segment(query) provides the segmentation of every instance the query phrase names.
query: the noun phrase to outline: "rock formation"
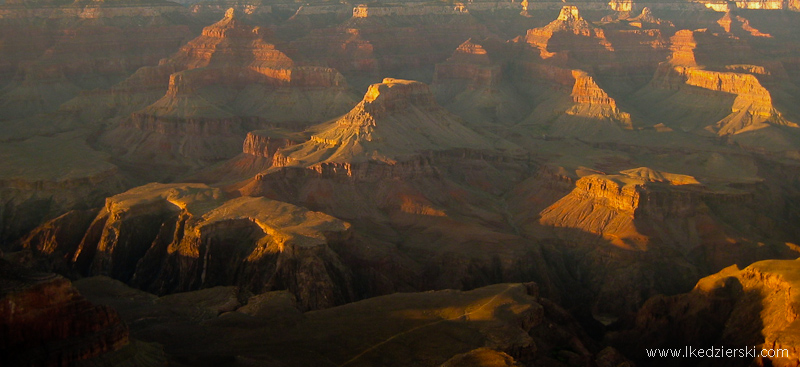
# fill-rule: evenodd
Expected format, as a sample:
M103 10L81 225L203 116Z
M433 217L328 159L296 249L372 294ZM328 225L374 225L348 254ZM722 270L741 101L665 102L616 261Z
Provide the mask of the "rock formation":
M456 49L451 57L444 62L436 65L432 87L439 103L449 110L463 118L473 126L483 126L490 129L493 124L511 124L519 121L530 112L530 109L511 84L506 81L510 77L504 74L509 72L508 61L508 45L496 39L489 38L481 41L467 40Z
M302 309L314 309L334 306L354 299L351 276L332 247L350 237L349 224L326 215L264 198L247 197L225 200L221 191L201 184L149 184L109 198L78 244L63 243L58 249L74 248L73 261L81 272L92 274L105 274L160 294L204 288L219 285L238 285L254 292L286 288L297 296Z
M637 346L646 345L654 347L681 347L687 344L701 348L720 345L730 348L749 348L756 351L753 355L739 356L743 363L753 363L777 366L793 366L798 364L798 307L800 301L793 289L797 286L800 263L796 260L767 260L755 263L741 270L735 265L700 280L691 292L670 297L658 296L649 300L638 312L634 329L615 333L609 337L615 342L624 345L637 358L644 358L642 351L633 351ZM760 356L762 348L775 350L784 355Z
M543 55L570 49L576 58L582 59L604 55L603 49L611 51L611 46L605 39L605 32L600 28L594 26L581 17L578 8L574 6L563 6L558 18L544 27L529 30L525 38L526 42L537 47L542 50Z
M502 147L501 143L496 144L462 125L459 119L440 107L435 101L427 85L414 81L386 78L383 82L371 85L361 102L349 112L335 121L314 129L319 132L312 135L310 141L280 150L274 157L274 166L307 166L329 163L358 163L370 160L393 164L413 157L427 151L440 151L458 149L484 150L489 151Z
M788 119L777 109L772 93L763 84L772 72L780 73L782 69L777 70L768 63L766 67L748 63L750 50L737 39L711 34L707 31L680 30L671 38L672 58L660 65L651 83L637 98L640 102L653 101L655 105L651 111L661 115L667 125L682 130L730 137L731 141L758 149L788 149L787 144L780 138L776 138L775 134L785 134L793 138L798 132L796 123ZM699 96L703 98L703 106L693 103Z
M58 275L37 273L20 267L0 259L0 320L3 320L0 330L0 350L4 351L0 357L0 361L5 365L45 366L68 365L76 365L105 353L109 353L119 349L129 342L129 330L114 310L106 306L98 306L91 303L81 296L68 280Z
M340 70L350 82L364 88L388 75L417 80L431 80L434 65L450 56L452 50L469 38L482 39L489 35L484 25L471 15L462 10L463 6L432 5L423 3L412 3L400 5L375 3L354 8L353 17L335 27L313 30L306 36L292 42L293 47L308 58Z
M0 93L0 119L23 118L36 114L55 111L63 103L78 96L78 92L101 88L107 88L127 77L140 67L157 64L158 60L174 52L175 44L186 40L190 34L189 27L176 23L181 21L183 10L173 3L161 1L142 2L134 1L121 1L90 4L51 4L28 2L24 8L16 4L0 5L0 23L8 27L3 33L9 35L4 43L3 53L8 54L17 75ZM23 34L32 34L36 41L13 39ZM43 22L55 23L51 26L42 26Z
M77 285L92 299L118 307L132 322L132 330L164 345L171 357L192 365L221 360L238 364L268 364L278 362L286 366L303 366L330 363L346 366L386 364L387 357L390 365L461 366L471 362L501 361L508 366L527 364L544 365L561 365L566 360L573 364L595 364L602 367L631 365L629 361L613 348L604 348L592 341L569 313L550 300L539 295L536 283L501 284L465 291L449 290L419 293L397 293L303 314L294 309L292 298L284 292L270 292L247 298L237 298L235 289L220 287L156 298L104 277L95 277L79 281ZM171 325L168 333L153 323L134 322L142 316ZM203 338L206 333L215 338Z
M134 105L146 101L150 104L134 113L118 127L104 135L100 141L114 152L125 156L127 160L140 161L144 158L178 165L199 166L236 155L248 130L274 123L293 124L305 124L335 116L349 109L352 102L342 75L331 68L300 66L273 45L263 40L263 29L246 25L238 19L234 10L230 9L223 19L211 26L204 28L202 35L186 45L177 53L156 67L142 69L112 91L122 98L134 98ZM153 101L149 99L164 89L167 93Z
M38 136L18 141L3 141L0 147L0 191L0 249L9 250L13 242L46 220L54 218L70 210L77 209L86 209L101 204L105 197L124 190L128 184L118 167L108 162L108 155L91 149L83 140L83 134L79 132L69 132L47 137Z
M751 236L759 236L743 227L731 228L726 210L718 203L750 201L754 195L737 190L707 187L692 176L665 173L642 167L636 169L624 170L618 175L589 174L577 180L573 191L540 212L538 217L530 218L546 228L539 228L534 224L522 225L538 237L554 237L573 245L566 255L591 274L586 279L597 294L598 303L594 304L592 311L599 320L612 315L620 316L632 311L629 305L640 304L648 297L641 294L670 293L690 287L694 277L705 272L715 271L729 262L746 262L766 258L792 258L797 252L781 243L762 238L760 244L750 240ZM542 230L552 231L545 235ZM742 212L740 216L751 216Z

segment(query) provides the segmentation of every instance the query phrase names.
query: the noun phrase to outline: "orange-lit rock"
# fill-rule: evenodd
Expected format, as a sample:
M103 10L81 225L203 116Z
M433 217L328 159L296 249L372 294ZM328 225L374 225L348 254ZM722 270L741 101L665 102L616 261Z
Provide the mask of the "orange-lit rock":
M489 151L497 149L514 149L513 145L500 141L494 142L462 125L459 119L438 105L426 84L414 81L386 78L383 82L371 85L360 103L343 117L313 129L317 131L308 142L279 150L275 155L274 166L294 166L309 167L327 163L344 164L372 161L383 162L390 165L407 160L425 152L464 149Z
M163 60L158 67L142 69L115 89L121 98L132 98L150 104L135 112L117 128L106 133L101 140L111 151L124 156L126 160L139 161L144 157L169 164L199 168L206 164L235 156L239 151L247 131L274 123L303 125L335 116L346 111L354 101L347 91L344 79L336 70L324 67L300 66L273 45L264 41L262 28L248 26L238 19L231 8L222 20L204 29L201 36L190 42L169 59ZM227 93L208 93L215 89L227 89ZM156 100L151 99L160 90L165 93Z
M295 294L302 310L324 308L350 301L355 297L350 272L332 247L349 240L351 236L350 225L327 215L265 198L247 197L226 200L222 191L200 184L149 184L109 198L86 232L72 259L80 271L92 274L105 274L159 294L199 289L220 285L237 285L255 293L284 288Z
M765 260L753 264L741 270L735 265L700 280L691 292L670 297L658 296L649 300L637 314L635 326L632 330L612 334L611 340L621 345L635 358L644 358L643 353L634 351L637 346L646 345L654 347L674 347L688 343L699 348L723 345L729 348L755 348L755 354L736 356L750 363L778 366L794 366L799 363L797 354L800 350L798 330L798 296L791 290L797 286L799 265L797 260ZM778 350L782 355L760 357L762 348Z

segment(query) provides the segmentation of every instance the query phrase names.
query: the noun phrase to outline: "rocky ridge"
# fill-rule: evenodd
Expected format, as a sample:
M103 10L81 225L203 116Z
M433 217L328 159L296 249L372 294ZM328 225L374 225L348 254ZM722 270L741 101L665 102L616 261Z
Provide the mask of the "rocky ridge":
M798 282L798 260L765 260L753 264L743 269L733 265L717 273L700 280L691 292L674 296L658 296L648 300L637 315L635 328L609 335L615 342L631 346L644 344L665 347L674 345L673 336L702 348L712 345L724 345L733 348L756 348L758 355L762 348L783 350L784 355L770 357L757 355L753 362L781 366L793 366L798 364L798 309L800 302L793 289ZM733 362L729 359L713 365L720 365Z
M306 123L332 117L350 107L351 100L344 79L338 72L329 68L300 66L273 45L264 41L261 28L244 25L231 8L222 20L204 29L201 36L185 45L179 52L156 67L140 70L116 89L122 96L129 95L146 100L160 89L166 87L165 94L142 109L133 113L130 119L101 137L101 143L133 160L149 157L155 160L192 166L199 166L233 156L238 152L247 131L272 123ZM298 99L313 101L311 105L300 108L296 103ZM215 87L230 92L222 94L212 92Z
M3 337L0 348L3 352L0 359L4 364L38 366L73 365L119 349L128 344L129 331L116 312L109 307L94 305L81 296L68 280L58 275L36 273L12 264L4 260L0 260L0 317L3 321L0 332Z
M274 166L309 166L324 163L358 163L367 160L381 161L389 164L408 159L426 151L441 151L451 149L492 150L503 143L494 143L464 126L459 119L440 107L435 101L427 85L414 81L387 78L381 83L371 85L361 102L349 112L337 120L317 128L308 142L280 150L275 156Z
M295 295L302 309L318 309L350 301L354 298L349 272L332 247L350 238L349 224L323 214L309 211L287 204L263 198L247 197L226 200L221 191L201 184L149 184L109 198L105 206L88 227L79 243L58 243L53 246L59 249L74 248L72 260L79 271L88 274L105 274L160 294L204 288L219 285L237 285L254 292L288 288Z

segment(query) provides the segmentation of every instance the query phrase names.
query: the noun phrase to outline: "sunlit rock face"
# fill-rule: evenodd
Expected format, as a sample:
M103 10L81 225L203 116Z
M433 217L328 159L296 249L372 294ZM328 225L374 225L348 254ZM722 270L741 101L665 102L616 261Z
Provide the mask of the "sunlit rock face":
M326 215L265 198L247 197L226 200L222 191L200 184L151 184L108 198L105 206L84 230L85 234L76 245L73 238L40 238L48 241L55 250L71 252L72 260L79 271L88 274L105 274L159 294L199 289L220 285L236 285L256 293L276 289L287 289L295 294L302 309L319 309L351 301L354 295L350 270L345 268L333 247L351 239L350 224Z
M369 160L388 162L402 161L424 152L456 149L493 150L495 146L493 142L462 125L458 118L438 105L426 84L414 81L386 78L383 82L371 85L360 103L344 116L319 128L308 142L280 150L275 156L274 166L308 166L324 164L359 163Z
M782 88L775 81L781 75L786 75L786 71L781 64L757 58L746 42L732 35L733 27L729 13L720 20L726 34L713 34L706 30L680 30L671 39L671 58L660 64L651 82L640 95L645 100L658 96L662 99L657 105L665 106L669 104L682 106L672 112L665 111L666 116L675 116L668 124L672 127L704 134L710 133L720 136L727 136L730 140L753 149L779 150L788 149L787 145L774 138L778 130L783 131L788 138L797 135L797 124L781 110L788 112L793 110L776 106L774 95L783 95ZM706 101L705 108L691 104L690 98L700 98ZM763 38L767 37L751 28L747 35ZM715 118L708 118L709 113L716 110ZM648 88L659 90L653 93ZM742 27L738 33L746 32Z
M222 20L204 29L201 36L182 47L180 51L156 67L142 69L112 90L117 101L130 101L144 107L133 112L130 117L102 137L101 143L113 152L125 156L128 161L140 162L143 158L166 164L195 168L235 156L239 151L247 131L274 123L300 126L335 116L346 111L354 102L342 75L332 68L298 65L274 45L266 42L261 28L248 26L238 19L234 9L230 9Z
M674 337L702 348L721 343L732 348L757 348L756 362L779 366L797 366L798 338L798 297L792 290L797 284L800 268L797 260L768 260L755 263L743 269L733 265L717 273L700 280L691 292L670 297L658 296L648 300L637 315L635 327L631 330L614 333L610 336L616 343L623 344L638 358L643 358L642 353L632 351L638 345L649 345L661 347L677 346ZM761 348L781 350L777 354L760 356Z

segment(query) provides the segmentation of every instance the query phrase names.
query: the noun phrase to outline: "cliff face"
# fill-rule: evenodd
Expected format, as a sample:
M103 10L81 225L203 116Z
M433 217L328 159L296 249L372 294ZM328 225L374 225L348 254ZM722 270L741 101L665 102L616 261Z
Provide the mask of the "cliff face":
M63 103L78 96L79 92L111 87L143 66L157 64L158 60L175 51L175 44L184 41L190 37L189 26L178 24L184 12L178 5L158 1L148 4L124 2L79 5L28 3L23 7L11 5L0 6L0 27L4 28L3 49L16 75L0 93L1 119L18 118L55 111ZM24 35L32 35L33 40L22 41L14 38ZM0 83L5 84L4 78L0 74Z
M0 319L4 320L0 328L1 341L0 350L4 351L0 359L4 364L13 365L47 366L73 365L97 356L117 350L128 343L128 329L115 310L105 306L97 306L84 299L66 278L53 274L40 274L31 272L13 265L0 259Z
M0 156L5 157L0 163L0 233L0 247L7 250L9 245L44 221L54 218L72 209L84 209L101 203L104 197L125 189L127 183L116 166L108 162L108 155L93 150L84 143L82 134L64 133L48 137L34 137L21 141L3 142L0 146Z
M574 6L564 6L561 10L558 18L544 27L531 29L527 33L525 37L526 42L540 49L544 56L556 52L567 50L571 50L571 55L581 60L593 58L599 62L598 58L608 58L607 51L613 50L610 43L606 39L604 30L594 26L581 17L578 8Z
M511 124L520 121L530 110L528 104L508 82L510 45L497 39L489 38L478 41L470 39L459 45L450 57L442 63L437 63L431 87L439 103L474 126L490 126L494 124Z
M263 130L265 131L254 131L248 132L243 145L243 153L251 155L256 157L271 158L278 150L295 145L298 143L296 139L286 136L277 135L269 131Z
M632 118L631 114L617 107L617 101L607 91L598 84L596 77L582 70L566 68L534 61L521 63L522 72L526 79L543 86L548 87L553 91L546 94L542 93L538 104L522 123L540 131L544 134L561 137L577 137L583 139L597 141L620 140L625 130L633 130L639 124Z
M670 127L702 134L711 133L720 136L727 136L730 141L757 149L786 149L786 145L774 137L778 130L792 135L798 125L784 116L777 106L787 105L775 100L775 95L782 96L785 91L776 81L787 77L783 65L757 58L753 50L739 38L730 34L713 34L706 30L691 31L682 29L671 38L672 57L659 65L650 84L635 97L636 103L653 103L652 113ZM730 23L721 22L730 31ZM700 98L704 100L702 104L695 102Z
M362 8L356 7L352 18L334 27L313 30L307 35L292 42L292 46L309 59L334 67L347 76L348 80L355 81L362 87L366 87L375 80L390 75L401 75L407 78L430 80L430 72L436 63L444 61L456 47L468 38L485 38L488 34L486 26L464 11L455 10L464 7L459 5L448 7L433 6L426 10L426 3L404 5L366 5ZM446 14L434 9L442 9Z
M493 150L495 146L501 146L502 142L494 143L461 124L457 117L449 113L436 103L427 85L414 81L386 78L383 82L371 85L360 103L348 113L335 121L314 129L319 132L313 135L308 142L281 150L275 156L273 164L277 166L310 166L322 163L354 163L369 160L381 161L391 164L397 161L406 160L422 152L464 148L476 150Z
M691 176L664 173L643 167L636 169L623 171L618 175L588 175L577 180L573 191L529 219L545 227L527 224L523 227L540 236L556 238L568 247L565 255L589 273L581 279L596 293L596 300L592 305L592 312L601 322L606 317L624 316L652 295L686 290L698 275L708 271L715 271L731 261L746 263L765 258L784 258L796 256L796 252L780 243L764 246L753 242L749 236L730 226L726 207L720 208L718 203L735 202L740 208L753 204L754 192L716 191L705 187ZM741 210L740 216L751 217L746 211ZM656 278L646 275L649 270ZM770 242L766 238L758 241Z
M679 338L681 346L689 342L699 348L707 348L714 344L734 348L755 348L757 354L746 356L747 360L759 364L770 364L774 366L793 366L798 364L797 354L800 350L798 346L798 296L791 290L797 286L799 265L797 260L768 260L755 263L741 270L735 265L700 280L691 292L670 297L660 296L650 299L639 311L634 329L612 334L609 339L621 345L635 358L643 358L642 353L633 351L637 345L648 345L654 347L676 347L675 338ZM759 357L762 348L781 350L782 355Z
M211 26L204 28L202 35L182 47L180 51L154 68L142 69L115 89L115 98L121 102L131 99L143 108L133 113L131 118L101 138L101 143L127 160L138 161L145 157L166 163L197 167L226 158L232 157L238 152L247 131L264 126L268 123L301 124L323 120L345 112L353 102L343 77L334 69L323 67L299 66L284 53L263 39L266 33L263 29L245 25L231 8L223 19ZM163 95L154 101L159 89ZM227 90L216 94L215 90Z
M161 294L205 288L218 285L237 285L253 292L261 292L276 289L287 289L297 296L303 310L329 307L352 300L354 295L350 272L342 263L333 247L350 239L349 224L326 215L264 198L245 197L225 201L220 191L200 184L149 184L109 198L78 244L72 259L80 271L91 274L108 274L115 278ZM60 247L69 247L75 244L63 243Z
M655 177L663 177L662 173L645 168L637 170L625 171L622 175L613 176L590 175L579 179L573 192L541 212L540 223L553 226L578 228L584 231L601 235L608 235L619 240L615 243L622 247L643 248L647 247L647 241L640 242L644 237L640 232L643 227L634 223L636 220L645 218L656 222L671 218L685 218L695 216L702 195L691 190L681 190L680 185L700 185L691 176L670 175L674 180L665 179L659 182ZM677 243L684 239L679 230L670 234L679 236ZM641 171L654 172L654 175L639 175ZM678 185L674 188L663 187L663 183L669 185ZM656 231L665 234L673 231ZM625 237L631 237L630 242L626 241Z

